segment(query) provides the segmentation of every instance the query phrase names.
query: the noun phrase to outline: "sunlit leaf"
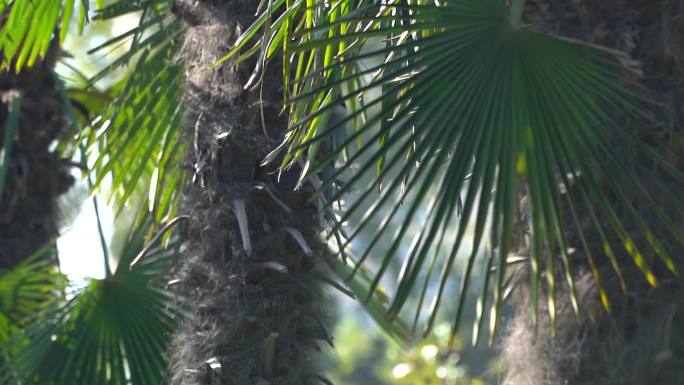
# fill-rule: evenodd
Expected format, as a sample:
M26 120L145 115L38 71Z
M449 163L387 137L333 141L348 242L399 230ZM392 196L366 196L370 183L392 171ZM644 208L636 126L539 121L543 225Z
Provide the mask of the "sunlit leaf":
M0 62L0 69L6 70L10 68L19 73L24 67L32 67L38 60L43 58L47 55L53 55L55 61L59 53L59 49L74 21L74 14L79 20L75 23L81 31L86 21L86 10L81 0L15 0L0 2L0 52L2 52L2 58Z

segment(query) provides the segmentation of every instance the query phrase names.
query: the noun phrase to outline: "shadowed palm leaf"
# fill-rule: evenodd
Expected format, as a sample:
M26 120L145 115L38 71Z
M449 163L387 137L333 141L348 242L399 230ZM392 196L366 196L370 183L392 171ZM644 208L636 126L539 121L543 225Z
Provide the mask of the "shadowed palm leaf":
M23 338L22 334L17 335L14 333L20 332L22 327L38 313L60 296L66 286L66 277L57 271L54 262L43 257L45 250L41 250L10 270L0 273L0 351L2 355L0 360L4 360L11 353L8 349L10 340ZM50 245L46 248L51 250L55 245Z
M119 260L118 268L110 279L94 280L85 288L77 293L64 304L55 304L40 314L36 321L24 329L25 338L17 339L9 346L12 353L9 360L0 372L1 383L46 384L162 384L167 369L164 354L166 345L180 315L180 310L169 293L150 283L156 281L176 254L172 249L149 248L144 259L131 270L127 266L145 247L144 239L151 223L149 215L142 225L131 232Z
M628 78L627 61L619 53L543 34L527 26L517 26L503 0L463 0L441 6L395 2L354 7L343 1L327 7L308 7L296 2L269 26L262 20L266 53L286 49L285 77L289 78L292 126L283 146L289 149L281 168L304 160L304 178L322 170L325 179L318 192L328 197L327 208L343 197L352 201L344 206L333 233L355 214L362 215L340 248L372 229L371 243L361 253L357 266L377 266L366 300L372 296L393 260L403 258L403 265L387 316L394 320L413 293L425 299L434 268L442 270L429 307L425 333L432 328L458 255L466 255L453 326L455 332L463 315L465 292L472 284L475 259L485 246L495 251L485 262L484 271L496 271L491 282L489 274L482 274L475 339L489 307L492 332L496 331L502 301L507 266L513 246L513 230L521 210L517 199L522 189L529 194L532 313L536 323L540 282L546 280L551 319L555 319L555 265L562 264L575 311L579 311L565 235L567 213L561 210L566 201L578 231L583 234L578 218L588 216L603 240L606 258L615 259L609 238L615 235L650 283L656 285L656 278L626 228L628 224L646 235L649 246L670 270L676 270L666 248L645 224L619 186L619 180L632 180L644 199L654 200L613 150L614 142L627 142L652 156L680 184L684 179L638 138L632 129L647 119L641 114L647 101L638 96L640 91ZM684 238L669 216L654 204L652 209L675 240L682 242ZM389 250L371 264L371 256L383 239L390 239ZM332 111L340 104L347 105L347 117L329 124ZM605 308L610 309L598 270L594 269ZM414 236L409 229L420 215L425 224ZM619 206L630 215L618 219L614 207ZM472 245L465 241L467 229L473 229ZM606 188L617 196L617 201L608 201ZM354 133L347 133L344 126L354 122ZM456 237L444 235L457 224ZM299 25L298 31L287 30L286 25ZM592 267L594 256L584 247ZM446 256L434 251L447 246ZM394 219L399 221L399 229L389 223ZM354 189L360 190L358 196L347 194ZM279 35L295 38L295 44ZM494 298L487 298L491 286Z

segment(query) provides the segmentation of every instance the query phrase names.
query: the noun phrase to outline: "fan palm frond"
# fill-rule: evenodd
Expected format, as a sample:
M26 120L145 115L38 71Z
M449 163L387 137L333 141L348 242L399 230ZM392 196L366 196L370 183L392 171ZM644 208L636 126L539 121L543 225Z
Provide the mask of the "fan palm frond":
M174 51L171 45L142 59L126 79L116 86L124 89L112 90L118 96L104 111L92 130L86 131L86 144L99 154L91 170L96 174L95 188L99 186L106 176L111 176L113 196L119 208L123 207L135 191L149 195L148 209L154 212L158 221L173 216L177 202L177 193L182 190L184 175L178 167L182 156L184 147L181 137L181 128L183 113L181 106L183 73L180 67L168 63Z
M175 258L176 252L173 247L166 249L147 246L146 258L129 271L129 264L145 247L145 237L153 220L148 216L141 225L133 229L121 254L118 266L111 278L100 280L94 280L65 303L57 303L40 313L40 319L24 328L25 339L16 340L10 345L12 353L0 372L0 378L4 384L18 379L23 384L90 384L100 383L115 384L160 384L165 380L166 366L164 355L166 344L181 314L181 310L168 292L158 285L151 283L158 275L164 273L168 264Z
M532 314L536 323L541 284L545 282L551 320L555 319L556 270L563 270L575 311L579 310L565 230L573 222L579 233L600 232L607 258L614 259L614 237L653 286L658 280L627 228L636 228L647 238L647 245L673 273L675 266L660 237L656 237L619 186L621 180L631 180L644 199L654 200L614 149L615 143L629 143L650 154L677 183L684 182L683 176L671 168L635 134L635 130L649 118L642 113L648 102L631 77L626 58L613 51L547 35L515 21L520 19L502 0L462 0L440 5L399 1L363 4L350 10L344 0L328 6L306 6L293 2L272 25L262 27L265 37L256 43L264 53L285 49L291 128L282 147L288 149L282 168L304 161L303 179L321 171L325 179L318 192L327 198L327 209L343 198L348 200L333 228L333 234L354 216L361 216L339 249L343 250L363 232L372 231L371 240L359 258L357 266L376 266L366 299L370 299L394 260L404 261L386 318L396 319L411 295L434 292L426 314L425 334L430 331L443 301L448 281L459 281L458 302L453 319L453 332L458 330L465 305L465 293L473 284L476 257L488 246L495 252L485 263L485 273L477 306L476 337L488 312L493 336L498 326L508 261L523 241L530 244ZM667 230L667 236L681 243L684 237L671 220L683 212L664 213L655 203L651 209ZM346 118L330 123L331 112L340 105L347 106ZM610 308L598 270L593 269L605 308ZM463 272L456 279L455 260L462 255L465 261ZM530 236L513 234L522 217ZM579 225L580 216L592 217L592 231ZM389 245L378 259L371 257L388 238ZM528 208L520 207L519 194L528 194ZM416 232L410 229L420 216L424 225ZM300 27L278 35L285 24ZM432 291L427 283L435 278L438 285ZM345 131L346 124L354 124L354 133ZM617 216L615 207L620 207L627 215ZM466 242L468 228L472 230L472 242ZM594 266L592 254L586 251L590 266ZM562 209L567 203L571 214ZM440 268L438 278L431 274Z
M35 314L39 313L61 295L66 286L66 277L58 271L53 261L43 257L46 250L52 248L54 243L43 248L8 271L0 272L0 350L2 354L0 360L4 360L7 355L12 353L7 351L11 339L18 338L16 334Z
M390 337L396 342L403 346L411 340L409 329L403 322L390 322L385 318L390 300L385 291L379 290L377 294L371 300L364 303L364 307L368 313L387 334ZM368 292L368 288L372 282L372 277L370 273L367 269L362 268L346 283L353 298L362 298L366 296ZM336 259L334 267L335 273L344 277L349 277L354 269L355 265L343 262L341 259Z
M138 26L94 48L89 52L94 53L113 45L128 41L131 47L126 53L114 59L89 81L94 84L120 67L129 66L126 75L112 86L106 93L110 100L80 136L80 140L96 158L90 172L95 175L94 188L98 188L106 177L111 178L112 197L119 211L128 204L134 192L149 197L148 204L144 208L154 213L157 223L173 217L177 207L179 194L185 181L185 174L178 166L184 153L184 143L181 139L182 109L182 68L173 61L178 37L182 30L181 25L167 16L170 1L144 1L127 3L115 3L99 11L93 20L105 20L134 12L140 15ZM87 94L93 90L81 90Z

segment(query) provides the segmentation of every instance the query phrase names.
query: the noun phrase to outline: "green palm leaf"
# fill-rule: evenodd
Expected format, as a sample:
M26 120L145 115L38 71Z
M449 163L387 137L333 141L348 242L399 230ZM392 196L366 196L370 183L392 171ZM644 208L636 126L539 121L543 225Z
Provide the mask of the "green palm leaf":
M387 334L391 338L400 345L405 346L410 339L408 328L403 322L390 322L384 318L385 316L389 302L389 298L382 290L369 301L364 304L365 309ZM354 297L364 297L368 292L368 288L372 281L372 277L367 270L362 268L346 283ZM353 270L355 265L346 263L336 258L334 267L335 273L341 276L348 277Z
M127 265L145 248L144 239L151 223L149 215L142 225L131 231L126 245L120 256L118 267L111 278L91 281L86 288L76 293L64 304L56 304L41 314L41 318L25 328L26 339L16 340L12 347L14 351L0 373L1 383L46 384L159 384L165 381L166 365L164 354L167 343L181 313L170 294L157 285L150 285L150 281L164 272L166 267L175 256L174 249L149 248L143 261L130 270Z
M183 156L187 141L181 141L183 114L181 99L183 79L181 66L172 62L177 46L177 39L182 31L181 24L168 18L170 2L161 0L130 3L115 3L99 11L94 20L103 20L131 13L140 13L140 21L138 26L94 48L90 52L95 53L114 44L130 41L131 47L126 53L114 59L89 81L94 84L123 66L129 66L127 74L107 91L111 100L81 135L80 140L97 158L90 171L95 175L94 188L98 188L105 178L111 178L112 188L111 198L120 211L128 204L133 196L148 196L148 204L142 208L151 212L158 223L173 217L187 176L178 166Z
M87 19L88 1L80 0L15 0L0 2L0 50L2 54L0 69L7 69L11 67L18 73L25 67L32 67L37 60L46 56L49 50L59 47L63 42L74 18L76 18L79 31L82 31Z
M497 330L509 257L526 240L512 238L520 214L529 214L531 282L533 315L535 323L543 276L552 320L555 316L556 270L563 270L575 311L579 310L565 235L570 218L584 235L577 217L590 215L605 244L606 258L615 259L610 238L617 238L650 283L658 284L652 268L626 228L638 228L667 269L676 269L662 242L654 235L619 188L619 180L633 180L645 200L654 200L614 151L614 143L631 143L642 151L653 153L633 131L646 120L640 113L646 104L616 53L540 33L528 26L518 26L503 0L461 0L440 6L397 2L363 5L340 15L341 4L293 10L292 22L314 15L312 23L290 34L296 41L287 43L294 79L289 79L292 126L283 147L289 149L281 168L303 160L303 178L323 170L325 179L318 192L328 197L327 209L343 197L347 201L332 232L359 215L340 251L365 231L373 234L356 266L376 266L366 300L370 299L394 260L404 260L387 316L397 318L410 296L426 292L433 268L441 270L426 315L425 334L431 330L452 279L460 283L452 331L457 332L465 305L464 294L472 284L475 259L488 246L494 253L486 264L486 271L495 270L494 277L483 274L477 326L489 311L492 333ZM672 238L681 243L684 238L671 219L683 212L664 213L654 204L653 212L662 222ZM347 105L347 117L328 125L330 113L340 104ZM529 210L519 207L518 196L524 191L529 197ZM457 279L454 270L456 258L464 258L466 264ZM681 183L684 178L659 160L671 177ZM424 225L417 231L410 229L420 216ZM382 242L390 242L379 257L374 256ZM343 126L355 122L355 131L349 135ZM609 309L608 297L600 290L604 306ZM571 219L562 207L567 203L572 209ZM618 218L615 206L629 213ZM609 201L607 189L618 197ZM486 297L491 284L494 298ZM354 149L361 138L366 144ZM593 270L601 288L601 276ZM372 195L385 182L379 195ZM376 42L385 38L384 48Z
M66 286L66 277L58 271L53 261L45 258L45 250L51 250L55 246L51 244L27 258L9 271L0 272L0 344L1 362L9 353L9 343L12 338L22 338L15 334L21 330L24 325L61 295Z
M181 105L183 76L180 66L169 64L170 57L174 52L174 46L170 44L162 49L142 58L128 77L111 92L119 96L102 113L101 117L83 137L87 146L98 154L92 170L96 176L95 187L99 187L105 177L111 176L113 197L119 208L123 208L135 192L149 197L147 208L154 213L158 222L173 216L178 202L176 198L184 183L185 175L178 166L184 153L185 142L181 141L183 111Z

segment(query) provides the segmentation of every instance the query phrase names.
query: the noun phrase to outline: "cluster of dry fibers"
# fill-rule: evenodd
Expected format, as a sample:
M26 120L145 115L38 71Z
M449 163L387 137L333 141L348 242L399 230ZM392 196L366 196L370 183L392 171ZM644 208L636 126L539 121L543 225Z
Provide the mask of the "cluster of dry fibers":
M262 167L259 162L283 137L288 122L279 110L282 94L281 71L270 63L256 92L242 89L251 74L254 63L209 67L213 63L227 53L235 40L253 18L256 3L238 0L218 1L187 1L175 1L173 12L187 23L185 40L179 55L186 69L187 137L194 143L187 160L192 169L192 183L184 197L183 212L189 218L183 231L186 243L179 272L178 292L188 303L188 315L175 335L170 350L173 385L305 385L324 381L316 369L316 353L329 339L321 315L322 290L319 269L320 256L324 249L319 239L319 222L316 209L308 200L310 191L305 187L294 192L296 172L283 174L278 182L272 166Z

